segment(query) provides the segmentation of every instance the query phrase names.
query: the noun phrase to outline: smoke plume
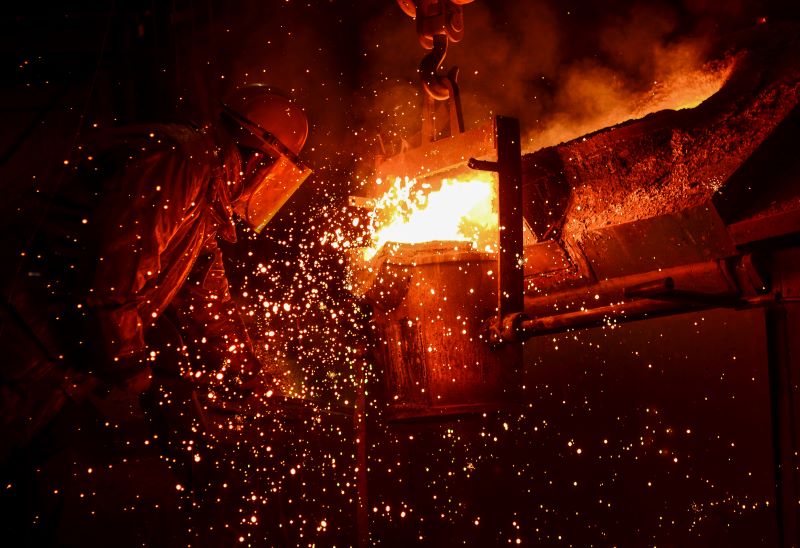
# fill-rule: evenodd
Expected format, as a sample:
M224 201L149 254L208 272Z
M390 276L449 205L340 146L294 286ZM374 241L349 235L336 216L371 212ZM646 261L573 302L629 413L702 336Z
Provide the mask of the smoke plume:
M464 7L466 33L462 42L451 44L443 69L457 65L461 68L460 86L467 130L497 113L519 117L526 134L524 146L527 151L547 146L662 109L692 107L719 88L731 67L727 63L708 64L711 47L720 31L756 21L754 8L745 9L741 2L723 3L712 0L684 0L683 4L656 2L567 3L553 0L535 0L524 2L493 2L478 0ZM369 24L364 34L365 58L361 79L369 90L362 113L367 130L383 134L404 133L406 140L419 129L421 94L417 68L419 61L426 52L416 41L414 22L393 5Z

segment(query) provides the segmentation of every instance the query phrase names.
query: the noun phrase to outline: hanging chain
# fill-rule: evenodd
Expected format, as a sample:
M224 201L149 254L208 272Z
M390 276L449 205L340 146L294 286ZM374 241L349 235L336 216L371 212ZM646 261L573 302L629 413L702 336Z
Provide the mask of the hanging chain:
M419 68L421 81L427 96L423 125L430 121L425 119L432 113L435 101L449 101L451 135L463 131L464 127L457 81L458 68L454 67L445 74L441 73L449 42L459 42L464 34L463 6L474 0L396 0L405 13L416 20L418 38L424 49L432 50L422 58ZM434 136L430 134L430 140L434 140Z
M464 33L463 5L474 0L396 0L404 13L416 19L417 33L420 43L424 48L432 51L423 58L420 64L420 73L424 89L434 100L445 100L450 98L446 81L451 76L438 74L447 52L448 43L460 41Z

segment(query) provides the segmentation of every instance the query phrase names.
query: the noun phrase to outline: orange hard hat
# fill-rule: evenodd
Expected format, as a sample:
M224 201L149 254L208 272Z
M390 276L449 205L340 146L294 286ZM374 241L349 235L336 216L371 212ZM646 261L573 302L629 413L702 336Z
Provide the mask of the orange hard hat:
M238 137L238 145L261 150L262 133L266 132L276 139L295 156L299 154L307 139L309 128L308 119L300 107L279 92L263 84L248 84L237 89L223 100L223 110L246 131ZM253 134L253 140L247 140L247 133Z
M297 157L308 137L308 120L301 108L286 97L266 86L258 84L251 84L237 89L223 101L223 113L233 124L233 136L238 146L256 151L264 155L263 165L251 173L247 174L243 190L234 202L234 211L256 231L260 232L299 187L310 176L311 170Z

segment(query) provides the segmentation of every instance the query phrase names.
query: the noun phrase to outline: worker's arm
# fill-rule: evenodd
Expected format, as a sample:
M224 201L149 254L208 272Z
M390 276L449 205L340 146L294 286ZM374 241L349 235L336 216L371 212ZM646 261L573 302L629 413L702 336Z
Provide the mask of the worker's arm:
M187 280L172 302L190 347L195 350L193 376L197 379L217 386L235 389L247 385L260 373L261 366L253 351L252 342L247 333L245 325L231 298L222 258L222 254L215 239L211 238L204 246Z

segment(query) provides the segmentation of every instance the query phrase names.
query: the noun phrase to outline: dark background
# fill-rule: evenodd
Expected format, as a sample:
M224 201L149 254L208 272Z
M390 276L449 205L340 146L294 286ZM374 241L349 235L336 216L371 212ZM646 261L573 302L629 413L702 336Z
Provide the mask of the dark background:
M429 425L412 432L390 429L376 434L371 454L370 512L374 539L386 545L504 545L516 543L561 546L771 546L775 544L769 413L763 314L715 311L533 340L526 344L526 384L531 405L521 414L448 425ZM413 22L391 1L206 1L70 2L55 8L31 2L6 6L0 19L2 59L0 157L3 216L39 214L26 208L28 191L52 192L83 136L97 128L136 122L209 119L222 95L241 84L260 81L289 91L306 110L313 126L304 156L316 173L264 234L227 251L234 287L268 283L247 276L258 261L275 260L283 280L297 280L298 245L314 239L319 228L334 221L317 219L318 213L341 204L377 151L377 134L390 144L419 132L419 87L415 69L424 52L416 40ZM797 18L796 2L686 0L682 2L478 0L465 8L465 40L452 46L445 65L459 64L468 129L494 112L519 116L528 132L558 120L590 125L598 108L648 90L670 67L661 62L675 51L691 52L686 63L698 63L713 54L716 41L760 22ZM312 492L302 509L308 522L296 521L297 543L316 537L347 544L352 542L353 498L322 497L344 520L321 532L316 525L324 516ZM324 256L317 270L336 277L338 256ZM614 82L610 94L593 92L596 82ZM328 290L338 291L342 283L329 280Z

